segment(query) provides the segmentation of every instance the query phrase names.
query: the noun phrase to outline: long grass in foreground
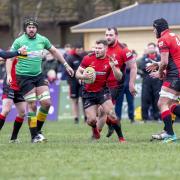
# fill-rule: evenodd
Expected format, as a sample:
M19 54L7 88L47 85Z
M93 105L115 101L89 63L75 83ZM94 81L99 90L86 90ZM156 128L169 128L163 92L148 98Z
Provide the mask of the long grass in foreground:
M155 123L137 124L131 124L127 121L122 122L125 136L128 142L124 144L119 143L116 136L114 135L109 139L105 137L107 129L106 126L103 131L101 139L97 141L93 141L90 139L91 133L90 129L86 124L82 123L78 125L73 124L70 120L63 121L55 122L47 122L44 129L44 134L48 139L48 143L34 144L30 143L29 131L26 123L24 124L19 137L22 143L18 144L9 144L9 135L12 129L12 123L7 123L4 128L0 133L0 179L5 180L71 180L89 180L134 179L164 179L180 179L180 172L179 168L180 164L180 159L179 155L180 149L180 143L166 144L157 141L155 142L150 142L149 140L152 133L160 131L162 128L162 124ZM175 124L175 128L177 135L180 135L180 124Z

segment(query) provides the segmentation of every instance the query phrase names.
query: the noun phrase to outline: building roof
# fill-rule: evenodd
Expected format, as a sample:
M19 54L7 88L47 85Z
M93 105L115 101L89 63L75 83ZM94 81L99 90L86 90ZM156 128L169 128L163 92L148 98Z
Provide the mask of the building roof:
M140 4L136 3L132 5L105 15L80 24L72 27L71 30L73 32L83 32L103 29L103 30L108 27L127 28L127 29L138 28L146 28L151 27L152 29L152 23L155 19L163 17L164 18L168 21L169 25L173 26L177 26L180 25L180 2L171 2L169 3L158 3L144 4Z

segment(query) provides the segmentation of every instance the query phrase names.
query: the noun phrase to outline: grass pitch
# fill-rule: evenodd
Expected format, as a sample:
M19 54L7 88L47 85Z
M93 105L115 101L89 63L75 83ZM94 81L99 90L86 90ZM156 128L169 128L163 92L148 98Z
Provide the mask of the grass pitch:
M103 130L101 139L97 141L93 141L90 139L91 133L90 129L86 124L82 123L78 125L73 124L70 120L55 122L47 122L44 128L44 135L48 138L48 142L43 144L31 144L28 128L25 122L22 129L21 128L19 139L23 142L19 144L9 144L9 135L12 129L12 123L6 123L4 128L0 133L0 179L5 180L87 180L123 180L160 179L180 179L180 159L179 155L180 149L180 143L164 144L158 141L151 142L149 141L152 133L157 132L162 129L162 124L155 123L137 124L131 124L127 121L122 121L124 133L127 140L127 144L120 144L114 134L110 139L105 137L107 130L106 126ZM175 128L177 135L180 135L180 124L175 124Z

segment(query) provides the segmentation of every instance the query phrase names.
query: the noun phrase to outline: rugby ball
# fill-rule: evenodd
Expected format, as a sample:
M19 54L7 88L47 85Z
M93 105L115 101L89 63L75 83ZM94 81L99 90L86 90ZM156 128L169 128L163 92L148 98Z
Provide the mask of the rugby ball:
M96 77L96 73L95 69L91 67L87 67L87 69L86 67L83 73L84 74L93 73L93 78L91 79L86 79L85 78L84 83L89 84L93 84L95 81Z

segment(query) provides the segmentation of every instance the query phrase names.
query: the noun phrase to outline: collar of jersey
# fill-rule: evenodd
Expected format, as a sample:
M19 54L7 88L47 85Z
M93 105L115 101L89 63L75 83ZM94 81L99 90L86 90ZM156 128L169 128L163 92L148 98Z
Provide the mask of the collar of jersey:
M167 33L171 31L168 29L164 30L162 33L161 31L161 36L162 36Z

